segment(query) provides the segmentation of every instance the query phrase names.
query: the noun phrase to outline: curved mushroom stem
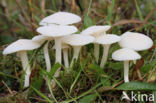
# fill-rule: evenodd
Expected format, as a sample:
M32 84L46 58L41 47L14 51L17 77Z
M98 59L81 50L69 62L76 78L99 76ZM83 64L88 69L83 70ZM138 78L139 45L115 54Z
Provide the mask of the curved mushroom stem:
M73 65L75 59L76 61L78 58L81 47L82 46L75 46L73 47L74 51L73 57L71 62L70 67Z
M98 63L99 57L99 44L94 43L94 54L96 62Z
M63 56L64 60L64 64L66 68L70 67L69 66L68 53L68 49L66 48L64 49L63 50L63 54L64 58ZM67 70L67 71L68 71L69 70Z
M61 43L62 39L61 37L56 37L55 40L55 46L56 52L55 50L56 56L55 62L57 63L57 62L61 64L61 60L62 56L61 58L61 53L62 41ZM60 68L59 68L54 75L55 77L59 77L60 72Z
M108 57L108 53L109 51L110 45L106 44L108 45L103 45L103 54L102 59L100 65L101 68L104 68L105 65Z
M46 62L47 72L50 72L51 68L51 64L49 55L48 50L48 46L49 42L47 42L43 48L44 56Z
M28 87L29 85L29 80L31 72L30 66L28 61L27 52L25 51L22 51L18 52L18 54L20 57L22 63L23 69L25 72L25 78L24 83L24 87Z
M124 82L129 82L129 74L128 76L129 72L129 61L124 61Z

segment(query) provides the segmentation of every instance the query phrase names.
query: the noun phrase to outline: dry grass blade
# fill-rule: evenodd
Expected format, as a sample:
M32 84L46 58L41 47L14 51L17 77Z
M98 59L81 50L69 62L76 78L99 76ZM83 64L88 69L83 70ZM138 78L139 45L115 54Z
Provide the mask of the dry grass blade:
M143 22L144 21L136 20L128 20L124 19L126 20L121 20L111 26L114 26L112 27L117 26L127 24L131 23L136 24L142 24Z

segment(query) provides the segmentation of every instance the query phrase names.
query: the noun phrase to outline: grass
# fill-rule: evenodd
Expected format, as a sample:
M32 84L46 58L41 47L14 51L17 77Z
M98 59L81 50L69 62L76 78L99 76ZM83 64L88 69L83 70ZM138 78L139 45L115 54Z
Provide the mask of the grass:
M62 0L41 0L40 2L32 0L17 0L13 1L9 0L2 0L0 3L0 34L1 32L0 39L0 103L28 103L26 102L37 103L100 103L104 102L109 103L115 103L128 102L126 101L121 101L122 90L127 90L127 92L130 96L131 91L145 93L149 94L153 92L156 100L155 86L154 84L156 80L156 21L156 15L154 10L156 3L154 0L148 0L150 1L142 0L140 1L136 0L132 1L126 0L118 0L120 1L112 0L97 0L99 1L91 0L63 0L66 2L62 2ZM38 49L33 51L29 51L28 54L31 66L33 69L30 80L32 85L28 88L23 89L22 84L23 78L21 77L23 73L22 70L22 66L20 61L16 54L12 54L5 56L2 55L2 52L7 45L16 40L20 38L24 38L31 39L33 36L38 35L35 30L38 26L39 21L45 16L49 15L56 11L61 11L59 10L74 12L82 17L82 22L75 25L81 30L82 30L92 25L105 25L109 24L113 26L109 32L110 33L116 33L118 36L127 31L135 31L143 33L151 37L154 42L154 46L149 50L139 52L141 55L144 61L139 60L141 66L131 64L130 69L130 81L135 81L128 84L123 84L123 63L114 61L111 58L111 54L120 47L116 44L111 46L109 54L108 61L104 70L99 67L99 64L96 63L93 54L93 45L91 44L86 46L82 48L80 56L77 62L76 61L71 70L71 74L69 74L64 70L64 66L59 64L55 64L54 55L55 57L55 52L51 50L54 43L50 42L49 52L52 64L52 71L49 73L46 72L45 61L44 61L42 48L44 44ZM61 74L59 78L54 78L53 75L60 66L62 69ZM55 80L57 85L55 89L51 88L50 80L53 78ZM102 56L102 46L100 49L100 60ZM139 71L141 74L141 78L135 73ZM69 59L71 60L71 56Z

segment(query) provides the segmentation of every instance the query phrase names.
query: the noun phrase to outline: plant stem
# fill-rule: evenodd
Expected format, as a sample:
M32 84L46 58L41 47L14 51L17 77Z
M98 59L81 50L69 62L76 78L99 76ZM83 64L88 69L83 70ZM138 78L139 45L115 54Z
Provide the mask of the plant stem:
M124 61L124 82L129 82L129 75L128 77L129 71L129 61Z
M107 45L103 45L103 54L102 59L100 65L101 68L104 68L105 65L108 57L108 54L110 46L109 44Z
M43 48L44 56L46 62L47 72L50 72L51 68L51 64L49 55L48 50L48 41Z
M24 83L24 87L28 87L29 85L29 80L31 72L30 66L28 61L27 52L25 51L21 51L17 53L19 54L22 64L23 68L23 69L25 72L25 78Z
M94 43L94 55L97 63L98 63L99 57L99 44Z

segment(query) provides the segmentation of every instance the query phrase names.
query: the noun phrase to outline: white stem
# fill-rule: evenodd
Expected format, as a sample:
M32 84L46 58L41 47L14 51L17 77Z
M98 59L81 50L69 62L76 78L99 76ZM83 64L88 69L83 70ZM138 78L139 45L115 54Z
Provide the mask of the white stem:
M57 37L56 39L55 37L55 46L56 52L55 50L56 56L55 62L57 63L57 62L61 64L61 60L62 56L61 58L61 53L62 41L61 43L62 39L61 37ZM59 68L54 75L55 77L59 77L60 72L60 68Z
M108 57L108 53L109 51L110 45L103 45L103 54L102 59L100 65L101 68L104 68L105 65Z
M133 60L133 63L136 64L136 60Z
M73 47L74 51L73 57L71 62L70 67L73 65L75 59L76 61L78 58L81 47L82 46L75 46Z
M63 56L64 60L64 64L67 69L69 66L68 53L68 49L66 48L64 49L63 50L63 54L64 58Z
M49 42L47 42L43 48L44 56L46 63L47 72L50 72L51 68L51 64L49 55L48 50L48 46Z
M94 54L96 62L98 63L99 57L99 44L96 44L95 42L94 47Z
M124 61L124 82L129 82L129 61Z
M25 72L25 78L24 83L24 87L28 87L29 85L29 80L31 72L30 66L28 61L27 52L25 51L21 51L17 53L19 54L22 64L23 68L23 69Z

